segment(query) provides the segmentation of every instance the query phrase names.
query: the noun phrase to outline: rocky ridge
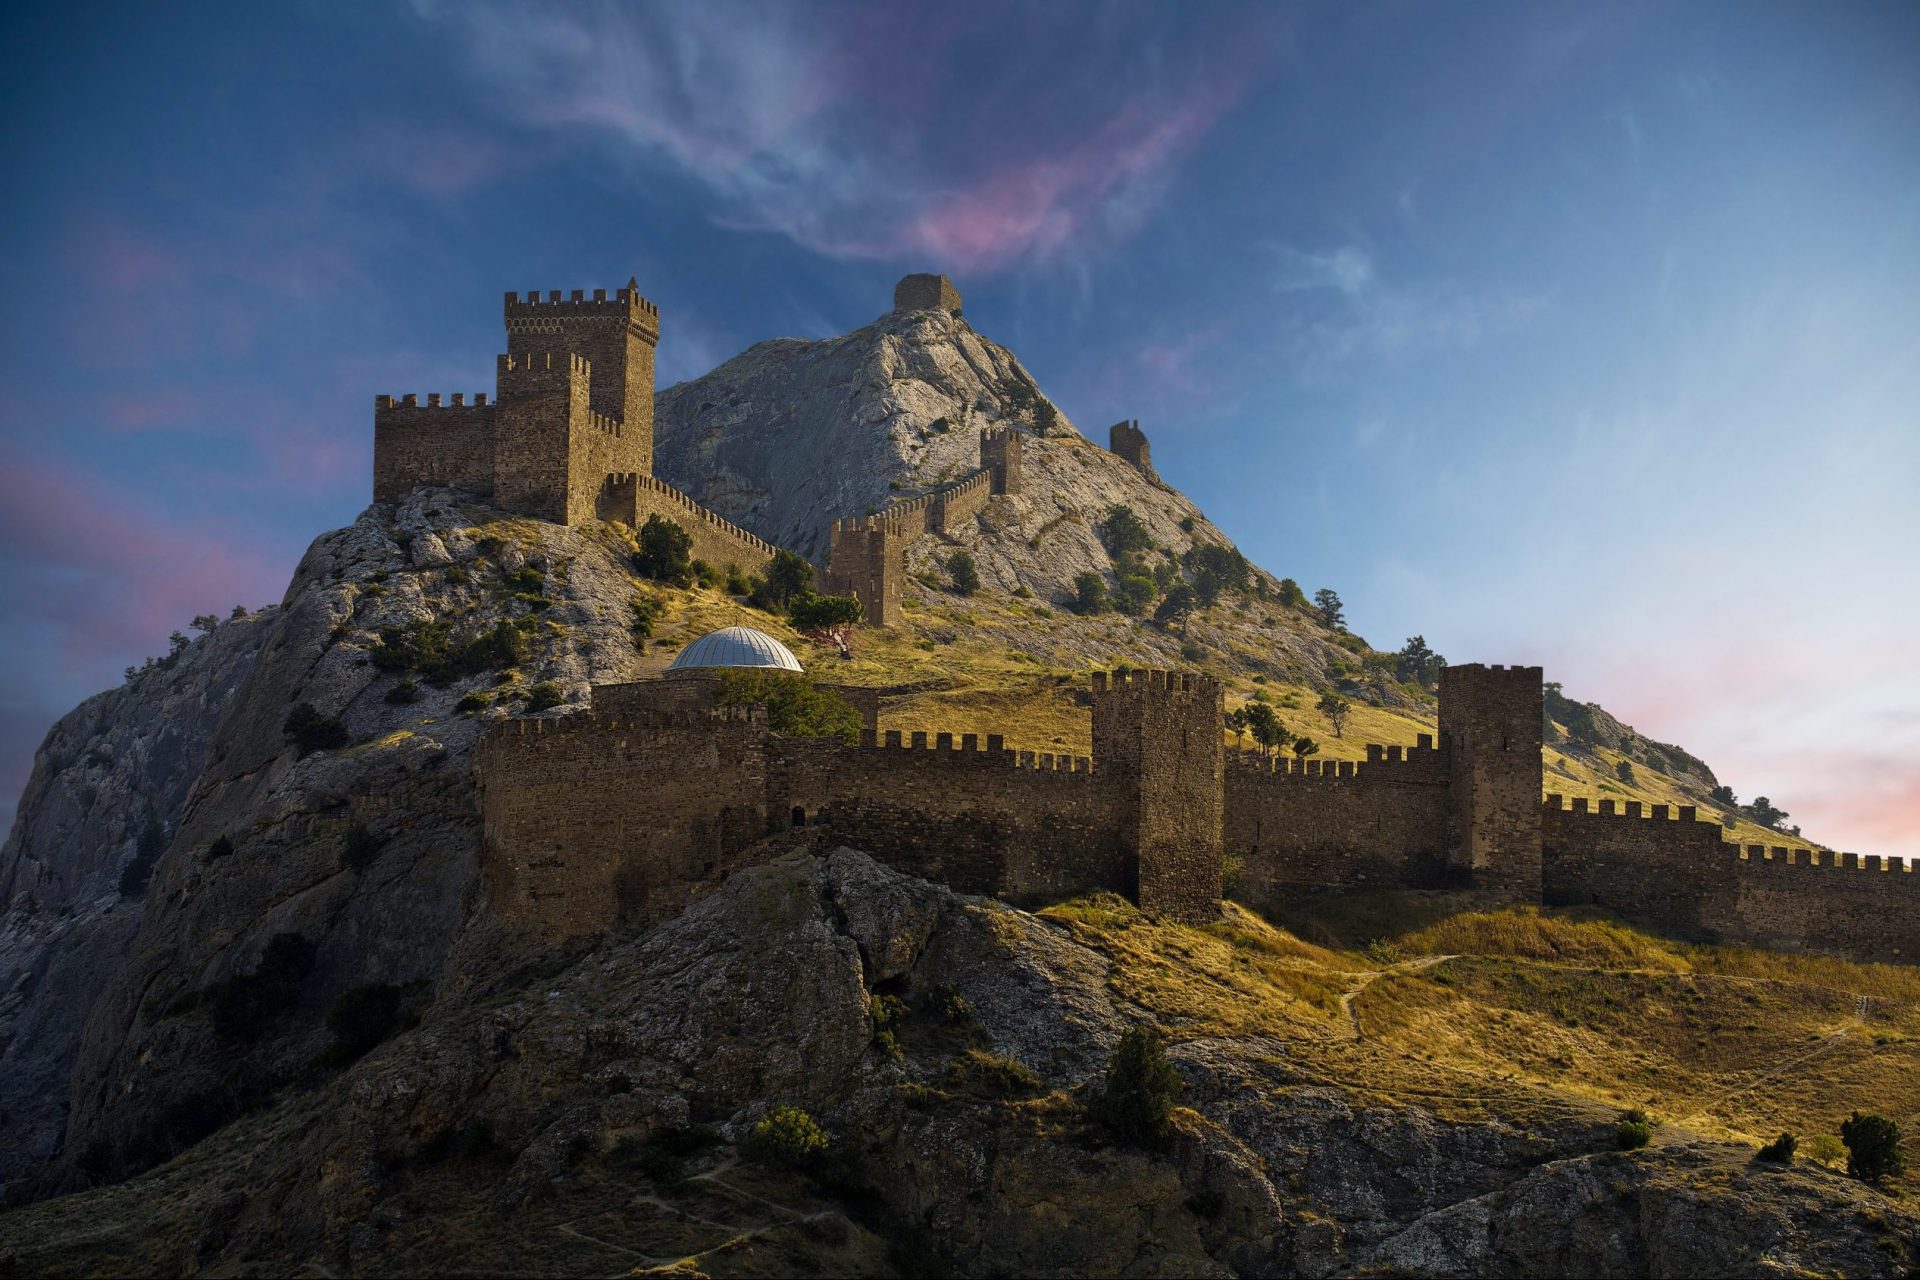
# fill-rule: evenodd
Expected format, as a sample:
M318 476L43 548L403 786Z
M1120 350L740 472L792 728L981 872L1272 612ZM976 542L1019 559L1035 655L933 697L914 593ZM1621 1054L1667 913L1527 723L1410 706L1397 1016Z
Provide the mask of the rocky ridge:
M483 1270L529 1261L556 1272L677 1266L696 1272L894 1274L937 1266L962 1274L1260 1275L1897 1274L1884 1240L1913 1242L1920 1220L1829 1173L1748 1165L1744 1153L1686 1140L1629 1155L1610 1151L1612 1112L1560 1099L1527 1098L1526 1121L1463 1114L1445 1072L1392 1100L1327 1079L1324 1042L1190 1038L1173 1055L1186 1086L1173 1144L1163 1155L1112 1145L1080 1109L1119 1033L1142 1014L1110 981L1112 961L1063 925L892 872L853 850L794 848L734 877L720 893L645 936L610 938L527 981L505 981L442 998L421 1022L314 1092L293 1096L148 1177L0 1217L0 1250L26 1271ZM838 1171L791 1176L741 1161L740 1146L774 1103L807 1107L841 1137ZM881 996L896 1001L897 1051L874 1034Z

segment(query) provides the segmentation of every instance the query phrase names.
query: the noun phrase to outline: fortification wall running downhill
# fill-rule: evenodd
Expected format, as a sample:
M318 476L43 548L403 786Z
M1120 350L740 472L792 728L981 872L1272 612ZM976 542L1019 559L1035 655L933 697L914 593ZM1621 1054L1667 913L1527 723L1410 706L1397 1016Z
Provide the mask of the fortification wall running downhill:
M1576 798L1568 808L1560 795L1549 795L1543 805L1545 896L1550 904L1598 904L1622 916L1674 934L1778 949L1814 951L1860 961L1920 963L1920 877L1907 861L1795 847L1742 846L1724 841L1716 824L1698 821L1696 808L1601 801L1597 809Z
M694 499L653 476L637 473L624 473L610 476L597 510L600 518L625 523L638 530L650 516L657 515L675 522L692 537L691 556L723 570L731 564L750 574L764 569L778 548L700 505Z

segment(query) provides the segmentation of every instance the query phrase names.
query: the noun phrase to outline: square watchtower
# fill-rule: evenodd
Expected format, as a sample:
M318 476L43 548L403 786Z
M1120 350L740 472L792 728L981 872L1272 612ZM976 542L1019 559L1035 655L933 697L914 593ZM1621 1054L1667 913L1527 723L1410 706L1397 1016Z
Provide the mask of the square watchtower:
M1185 920L1205 921L1216 917L1223 886L1224 761L1222 739L1223 691L1218 680L1203 675L1157 670L1094 673L1092 685L1092 740L1096 774L1109 773L1122 814L1123 839L1137 864L1137 900L1142 910Z
M1471 877L1473 884L1522 901L1539 902L1542 890L1543 821L1541 807L1543 716L1543 683L1541 667L1464 665L1443 667L1439 684L1439 729L1449 760L1451 801L1450 864Z

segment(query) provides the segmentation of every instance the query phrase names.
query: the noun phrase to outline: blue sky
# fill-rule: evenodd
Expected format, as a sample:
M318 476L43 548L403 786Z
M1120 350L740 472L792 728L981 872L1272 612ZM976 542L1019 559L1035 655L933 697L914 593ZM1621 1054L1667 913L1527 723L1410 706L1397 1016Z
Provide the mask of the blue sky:
M488 390L502 291L640 284L664 310L661 383L698 374L757 339L838 333L874 318L908 269L951 273L976 327L1012 347L1083 430L1140 417L1160 468L1266 567L1343 593L1355 629L1385 648L1416 631L1457 660L1542 662L1567 689L1707 758L1743 797L1766 793L1815 836L1845 848L1920 856L1920 502L1920 8L1913 5L1081 5L236 5L14 10L0 68L11 173L0 209L6 298L0 369L0 806L10 805L50 721L201 612L276 600L304 545L365 505L375 392Z

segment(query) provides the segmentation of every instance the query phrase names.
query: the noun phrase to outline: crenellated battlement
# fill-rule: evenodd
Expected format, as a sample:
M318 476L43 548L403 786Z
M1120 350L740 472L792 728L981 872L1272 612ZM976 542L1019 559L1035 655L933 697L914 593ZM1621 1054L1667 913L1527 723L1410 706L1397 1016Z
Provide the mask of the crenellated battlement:
M376 411L404 408L478 408L488 407L488 392L476 392L471 405L467 403L465 393L452 393L443 401L442 393L429 393L423 406L417 394L410 393L397 397L390 395L375 395L374 402Z
M1154 668L1129 668L1107 672L1095 672L1091 674L1092 690L1097 700L1102 695L1134 697L1153 696L1184 700L1216 700L1222 697L1222 684L1217 678L1197 673Z
M777 547L706 508L689 496L654 476L640 473L617 473L608 477L608 485L616 490L648 495L653 501L648 506L664 506L675 519L684 516L722 534L742 550L763 560L772 557ZM636 527L644 521L637 510L632 514L607 516Z
M1334 761L1262 756L1258 751L1237 750L1227 755L1228 766L1242 772L1268 776L1277 781L1302 780L1326 781L1353 780L1363 783L1418 783L1445 784L1449 765L1444 751L1434 746L1432 735L1421 734L1417 746L1368 744L1366 761Z
M941 732L887 730L883 733L868 728L862 732L861 747L868 750L920 752L943 759L1026 770L1090 775L1095 767L1090 757L1006 748L1002 734L986 734L983 744L978 734Z
M616 316L634 319L645 318L657 324L660 312L656 305L639 294L635 283L630 283L629 287L619 289L609 298L607 289L594 289L590 299L582 289L572 290L564 299L560 290L548 290L544 298L539 290L528 291L525 295L510 291L504 294L503 312L510 328L514 320L572 317L596 317Z

